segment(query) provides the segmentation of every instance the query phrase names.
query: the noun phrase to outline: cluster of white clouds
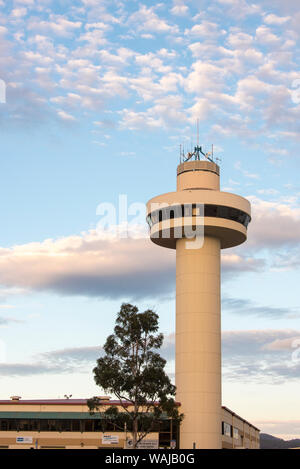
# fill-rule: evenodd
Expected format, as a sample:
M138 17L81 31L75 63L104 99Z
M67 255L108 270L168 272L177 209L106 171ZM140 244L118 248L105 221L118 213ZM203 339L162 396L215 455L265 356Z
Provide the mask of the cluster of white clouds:
M262 5L232 0L216 0L207 10L203 9L193 15L191 11L192 6L180 0L171 3L168 16L168 5L160 4L150 7L145 4L126 6L123 2L86 1L74 6L67 2L64 13L53 13L50 1L44 11L37 9L41 2L19 2L9 14L19 20L9 25L8 17L2 12L3 34L8 47L12 48L15 41L14 59L3 66L3 77L8 83L8 106L12 109L11 116L20 120L24 112L27 122L31 114L23 109L31 107L31 91L33 102L33 119L36 123L37 107L47 108L45 115L68 123L83 120L87 111L103 111L116 97L120 104L113 117L122 129L161 128L174 128L180 122L182 128L198 118L204 122L212 121L211 131L216 135L230 135L234 133L244 139L252 138L254 133L268 137L268 131L280 124L281 132L289 131L292 138L299 134L300 108L291 101L292 83L300 75L295 60L296 44L300 37L294 23L294 15L281 15L276 12L271 12ZM226 29L222 23L224 8L229 16L233 14L232 25ZM243 28L240 21L249 16L257 18L252 27ZM149 41L143 45L145 52L140 52L141 48L129 46L136 39ZM154 41L158 37L170 47L157 48ZM20 94L14 92L16 86L24 94L25 106L20 103ZM183 27L178 19L189 18L190 27ZM40 102L36 102L35 94L40 95Z

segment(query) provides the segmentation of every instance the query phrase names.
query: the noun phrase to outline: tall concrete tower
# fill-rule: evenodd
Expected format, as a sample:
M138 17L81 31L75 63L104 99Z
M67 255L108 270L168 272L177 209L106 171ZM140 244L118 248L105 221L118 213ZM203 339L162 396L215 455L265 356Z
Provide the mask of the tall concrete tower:
M176 249L176 373L177 401L181 402L182 410L185 416L181 426L180 437L180 449L221 448L221 326L220 303L220 250L237 246L246 240L251 210L248 200L234 194L220 191L219 166L207 155L201 160L202 149L197 145L193 154L188 154L186 161L177 166L177 191L164 194L151 199L147 204L147 220L150 227L150 236L152 241L162 247Z

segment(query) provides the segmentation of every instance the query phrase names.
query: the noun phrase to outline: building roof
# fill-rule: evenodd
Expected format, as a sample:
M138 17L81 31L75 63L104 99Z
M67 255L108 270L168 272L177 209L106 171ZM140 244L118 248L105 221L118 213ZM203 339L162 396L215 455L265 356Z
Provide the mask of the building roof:
M12 399L8 400L0 400L0 405L25 405L23 404L32 405L87 405L88 399L35 399L29 400L23 399L15 400ZM108 400L101 400L102 405L116 405L120 404L120 400L112 400L106 399Z
M259 429L252 424L248 421L241 417L225 406L222 406L222 410L223 409L227 411L233 416L234 416L245 423L252 427L258 431L260 431L260 429Z

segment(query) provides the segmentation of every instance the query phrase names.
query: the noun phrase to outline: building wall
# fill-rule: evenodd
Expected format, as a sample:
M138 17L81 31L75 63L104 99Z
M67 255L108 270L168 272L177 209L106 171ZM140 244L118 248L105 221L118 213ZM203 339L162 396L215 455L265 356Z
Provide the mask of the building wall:
M222 445L224 449L233 449L237 448L254 449L260 449L260 443L259 430L248 422L238 416L228 409L223 407L222 410ZM224 426L226 427L224 430Z
M113 448L125 448L126 432L114 431L105 431L105 435L118 436L118 442L110 445L102 443L103 431L32 431L0 430L0 449L19 449L42 448L82 449ZM85 400L75 402L62 400L53 402L26 402L0 401L0 422L16 419L52 419L65 420L88 419L95 420L90 416L88 407ZM259 430L227 408L222 407L222 429L220 428L222 435L222 448L227 449L244 448L259 449ZM160 433L154 432L147 435L146 440L159 440L161 447L168 447L170 441L175 439L178 446L178 437L175 430L171 431L163 426L167 425L167 421L160 428ZM16 443L17 437L32 437L32 443ZM121 412L122 408L116 401L109 401L104 405L116 405ZM131 434L127 431L127 439L131 439Z
M110 449L117 448L121 449L125 448L125 432L107 432L106 435L110 435L112 434L119 437L119 442L112 444L103 444L102 441L103 433L101 432L86 433L72 432L22 432L9 431L7 432L0 432L0 449L7 446L11 449L31 449L29 448L46 449L103 449L107 448ZM16 443L16 439L21 436L24 437L32 437L32 443L25 444L23 443ZM147 435L146 440L158 440L158 433L151 433ZM128 440L130 436L128 433Z

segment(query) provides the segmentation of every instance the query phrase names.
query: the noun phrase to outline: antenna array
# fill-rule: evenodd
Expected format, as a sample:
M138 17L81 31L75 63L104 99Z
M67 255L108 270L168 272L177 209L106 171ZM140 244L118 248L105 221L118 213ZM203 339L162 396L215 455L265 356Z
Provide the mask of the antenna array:
M196 145L193 150L191 145L191 151L185 154L184 147L184 145L180 145L180 163L190 161L194 156L195 160L200 160L202 157L202 155L207 159L212 162L221 162L221 159L217 157L214 161L214 146L212 143L211 150L212 151L206 152L208 151L203 151L203 146L199 146L199 119L197 119L197 145Z

